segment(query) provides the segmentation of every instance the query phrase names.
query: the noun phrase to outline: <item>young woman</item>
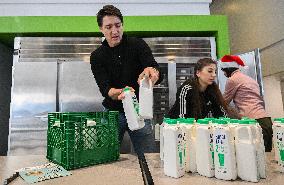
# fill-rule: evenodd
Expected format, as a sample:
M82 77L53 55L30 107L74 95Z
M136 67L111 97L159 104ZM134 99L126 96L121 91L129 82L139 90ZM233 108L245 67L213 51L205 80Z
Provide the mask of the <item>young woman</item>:
M227 117L229 110L223 98L218 86L215 82L216 74L217 63L209 58L204 58L199 60L196 64L194 68L194 78L188 80L183 83L181 87L177 90L176 101L175 103L168 113L167 117L174 118L182 117L199 119L207 117Z

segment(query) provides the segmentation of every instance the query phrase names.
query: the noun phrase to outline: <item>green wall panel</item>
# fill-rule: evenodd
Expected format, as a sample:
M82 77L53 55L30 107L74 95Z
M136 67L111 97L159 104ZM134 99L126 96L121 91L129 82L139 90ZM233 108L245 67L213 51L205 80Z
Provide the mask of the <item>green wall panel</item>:
M185 36L190 37L194 36L201 37L210 37L212 36L216 38L217 56L220 57L223 55L230 53L229 44L227 16L209 15L201 15L197 16L124 16L124 29L127 34L142 37ZM68 37L73 36L81 37L88 36L101 36L96 21L96 17L92 16L24 16L14 17L0 17L0 42L13 48L13 41L14 37L19 36L64 36Z

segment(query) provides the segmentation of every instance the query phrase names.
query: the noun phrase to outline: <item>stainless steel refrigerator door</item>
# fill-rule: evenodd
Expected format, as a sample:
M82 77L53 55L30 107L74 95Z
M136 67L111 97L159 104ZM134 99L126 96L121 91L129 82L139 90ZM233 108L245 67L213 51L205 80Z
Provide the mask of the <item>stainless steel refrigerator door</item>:
M13 78L11 104L9 143L8 155L42 154L46 153L47 113L55 111L56 89L56 63L46 63L24 62L22 63L14 61L13 72Z
M66 62L59 64L59 74L58 78L59 82L59 112L96 112L103 111L102 101L104 99L100 92L93 75L91 69L90 63L80 61L76 62Z

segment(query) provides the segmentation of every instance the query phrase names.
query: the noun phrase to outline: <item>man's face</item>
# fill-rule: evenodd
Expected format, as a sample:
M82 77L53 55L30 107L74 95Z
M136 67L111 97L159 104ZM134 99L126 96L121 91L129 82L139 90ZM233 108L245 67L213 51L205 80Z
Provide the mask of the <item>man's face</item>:
M102 26L100 27L100 31L102 32L108 43L110 47L114 47L118 45L121 42L123 33L123 26L120 19L118 17L114 16L104 16L102 22Z

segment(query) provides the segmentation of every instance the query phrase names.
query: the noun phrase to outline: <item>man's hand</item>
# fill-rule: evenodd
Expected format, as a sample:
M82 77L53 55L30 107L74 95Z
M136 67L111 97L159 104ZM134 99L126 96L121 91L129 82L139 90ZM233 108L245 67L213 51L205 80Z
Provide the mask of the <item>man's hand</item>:
M108 93L108 95L111 99L115 100L119 100L118 97L122 92L124 90L122 89L111 88Z
M125 95L122 89L122 93L118 96L118 100L123 100L125 97ZM135 92L135 90L131 87L127 86L124 88L129 88L131 92Z
M157 70L153 67L148 67L146 68L145 68L141 74L140 74L137 82L138 82L139 85L140 83L140 81L145 77L146 77L150 78L153 84L154 84L158 81L159 77L159 71Z
M123 89L121 89L111 88L108 93L109 97L114 100L121 100L125 98L125 96L123 92L124 87ZM135 90L131 87L126 86L125 88L130 88L130 91L135 92Z

